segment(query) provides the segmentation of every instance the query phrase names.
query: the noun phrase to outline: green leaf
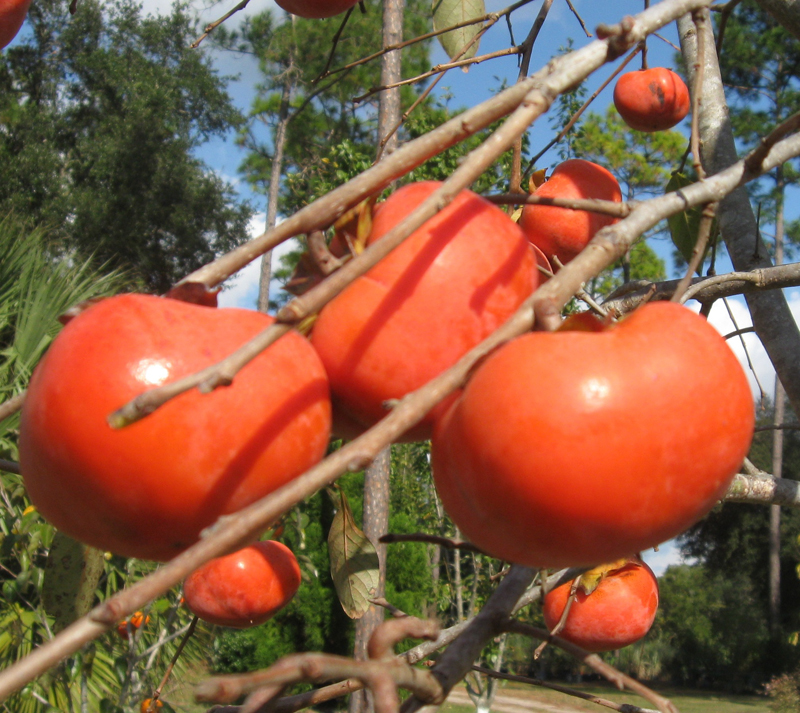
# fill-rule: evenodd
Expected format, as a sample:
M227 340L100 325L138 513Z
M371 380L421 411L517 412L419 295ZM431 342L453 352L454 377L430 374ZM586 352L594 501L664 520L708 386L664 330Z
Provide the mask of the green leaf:
M484 16L486 12L484 0L433 0L433 22L434 30L440 30L468 20ZM468 59L475 56L480 42L476 40L460 57L459 54L480 31L482 27L481 22L448 32L438 36L441 45L451 59Z
M104 569L103 552L78 542L60 532L56 532L46 563L42 595L42 603L48 615L54 617L53 629L55 634L88 612L92 607L97 586Z
M328 544L332 576L339 599L345 612L350 618L357 619L364 615L370 606L370 599L375 596L379 583L379 561L375 546L364 533L356 525L344 492L340 490L340 507L334 518L328 537Z
M697 242L702 211L702 207L695 207L667 218L672 241L687 263L691 260L694 249ZM666 192L674 192L691 185L694 181L676 170L671 176L666 188ZM714 231L714 226L712 226L712 236Z

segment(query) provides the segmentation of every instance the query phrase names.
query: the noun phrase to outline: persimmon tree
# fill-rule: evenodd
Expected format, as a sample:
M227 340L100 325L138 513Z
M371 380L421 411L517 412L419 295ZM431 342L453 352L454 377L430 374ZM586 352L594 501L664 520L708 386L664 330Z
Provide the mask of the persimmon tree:
M177 295L213 289L244 266L288 238L325 231L358 207L444 150L491 127L491 136L470 151L440 186L385 237L337 264L337 269L279 310L275 323L224 360L193 375L143 393L112 415L117 426L129 425L193 388L208 392L234 381L240 368L297 325L304 322L482 176L508 149L517 151L511 178L512 194L494 197L501 204L520 205L531 200L522 189L521 136L564 94L593 73L642 48L640 44L667 24L676 21L692 99L691 160L697 179L648 200L613 204L570 202L561 207L611 213L620 221L599 231L586 248L534 292L507 322L432 381L394 403L385 417L281 489L209 528L201 539L163 567L106 600L0 674L0 697L6 698L174 586L208 560L255 540L292 508L348 471L361 471L444 398L464 385L477 363L498 346L531 329L553 331L561 325L563 309L576 297L607 318L619 317L650 300L699 301L704 315L716 299L745 293L755 328L796 411L800 404L800 336L780 288L800 284L798 265L772 267L744 186L800 155L800 114L765 128L753 150L740 158L736 152L720 73L709 0L663 0L633 17L596 28L597 39L530 72L531 49L553 3L544 1L525 41L511 49L522 60L519 80L484 102L405 143L360 174L314 200L259 237L192 272L179 282ZM412 692L402 705L405 713L440 704L494 638L510 632L548 640L618 684L638 692L661 711L676 711L673 704L598 658L521 620L516 614L555 585L574 579L581 567L545 574L516 564L509 567L479 613L442 631L435 621L399 616L380 625L370 641L366 662L308 652L285 657L265 671L205 680L196 690L198 700L227 704L248 695L244 710L295 710L367 687L372 692L376 711L388 713L399 709L398 687ZM629 285L599 306L582 287L621 257L661 221L692 208L702 210L685 276L676 281ZM724 501L798 507L800 492L795 482L765 474L746 460L725 494ZM458 21L437 15L433 26L450 31L445 46L455 66L492 59L477 53L480 31L526 3L517 3L506 11ZM703 278L693 277L705 253L715 216L735 271ZM794 33L800 24L795 3L764 2L768 9L779 5L781 22ZM280 697L286 686L298 682L324 683L335 682L300 696ZM16 412L25 400L21 394L0 406L0 418ZM410 637L427 641L395 657L394 645ZM441 650L430 670L412 665ZM332 264L320 249L319 266Z

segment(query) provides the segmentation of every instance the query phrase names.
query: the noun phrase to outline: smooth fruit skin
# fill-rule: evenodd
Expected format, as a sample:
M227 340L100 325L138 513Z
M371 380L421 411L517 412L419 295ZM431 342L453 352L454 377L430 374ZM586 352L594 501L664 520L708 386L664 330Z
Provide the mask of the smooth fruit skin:
M592 566L647 549L680 534L709 511L726 490L747 452L753 432L754 406L745 373L723 339L704 319L678 304L660 302L648 304L615 325L596 331L536 332L519 337L497 350L477 369L460 399L435 428L432 450L433 476L444 506L463 533L486 552L509 561L536 567Z
M319 19L331 17L341 13L356 5L359 0L276 0L276 3L283 9L290 13L301 17L313 19Z
M51 523L74 538L101 549L145 559L168 560L196 541L201 531L223 514L232 513L277 489L312 466L324 455L328 443L331 417L328 384L324 370L310 343L295 332L283 337L244 368L230 385L203 396L196 389L177 397L146 418L118 431L109 427L106 416L146 389L180 378L219 361L272 323L273 318L250 310L209 308L152 296L131 294L105 299L69 321L33 374L22 414L20 438L20 466L32 502Z
M658 584L655 575L645 563L638 559L631 561L622 568L609 573L589 595L579 588L568 614L564 627L558 632L559 636L591 652L600 652L618 649L636 642L645 636L654 622L659 600ZM546 627L551 631L560 621L569 596L571 583L566 583L548 593L544 598L543 611Z
M668 69L661 67L653 68L625 73L618 80L614 90L614 105L625 122L633 129L645 132L654 132L672 128L685 118L690 109L690 96L687 86L679 75Z
M194 614L205 621L216 625L239 628L248 628L265 622L292 599L300 585L301 575L297 560L291 551L282 543L270 540L257 543L226 556L212 560L189 576L184 583L185 604Z
M538 278L535 256L518 226L504 212L470 191L462 191L449 206L430 220L376 266L354 282L322 310L310 337L328 372L336 404L352 426L369 427L386 415L385 401L400 398L418 388L449 367L502 324L535 289ZM377 206L368 245L381 238L438 188L437 182L419 182L400 188L385 202ZM410 440L429 439L433 415L405 436Z
M12 41L19 31L26 17L30 4L31 0L0 0L0 49L4 48Z
M529 240L548 257L555 255L563 264L571 261L587 244L599 229L617 222L615 217L602 214L544 205L529 204L523 207L520 225ZM549 179L536 189L533 195L551 198L578 199L598 199L621 202L621 191L618 181L607 169L595 163L581 159L570 159L558 165Z

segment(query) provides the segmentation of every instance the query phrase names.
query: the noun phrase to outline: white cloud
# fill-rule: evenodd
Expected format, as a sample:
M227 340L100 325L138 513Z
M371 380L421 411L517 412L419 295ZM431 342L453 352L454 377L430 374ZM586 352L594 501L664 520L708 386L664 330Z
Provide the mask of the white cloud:
M755 398L760 399L759 383L766 394L771 397L774 393L775 373L770 360L762 344L756 335L752 332L728 339L728 343L745 369ZM727 335L737 330L753 326L749 311L743 298L728 298L727 303L730 313L721 299L715 303L709 315L709 322L723 335ZM788 292L787 296L790 309L797 323L800 323L800 290L795 289Z
M220 294L218 302L220 307L239 307L249 309L256 309L257 305L261 264L260 257L249 264L227 282L226 287ZM298 242L294 237L274 248L272 255L272 261L273 271L279 263L282 256L297 248ZM265 231L265 221L263 217L254 217L249 223L249 234L251 239L260 236ZM270 293L273 298L281 286L274 278L270 284Z

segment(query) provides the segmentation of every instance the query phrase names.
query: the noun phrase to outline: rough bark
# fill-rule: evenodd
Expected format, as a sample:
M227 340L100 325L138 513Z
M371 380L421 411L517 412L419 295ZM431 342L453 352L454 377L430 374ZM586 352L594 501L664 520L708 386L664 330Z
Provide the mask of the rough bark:
M364 508L363 523L365 534L377 545L380 567L379 598L384 596L386 569L385 564L386 546L378 543L378 538L388 531L391 458L391 446L386 446L366 470L364 488ZM383 156L390 154L398 145L397 132L393 130L401 117L400 91L399 87L381 92L379 104L378 129L378 143L392 132L385 144ZM403 38L403 13L406 0L385 0L383 7L383 47L400 43ZM366 648L371 635L384 619L384 611L382 607L373 606L356 624L354 655L356 659L366 659ZM402 78L401 67L401 51L393 51L382 56L381 85L395 84ZM349 713L373 713L375 707L367 691L357 691L350 696Z
M800 334L783 293L776 291L746 294L756 333L763 344L796 412L800 406L800 361L795 357L800 351ZM738 160L711 30L707 25L706 49L703 69L704 75L699 122L701 146L701 158L706 172L711 175L730 166ZM771 265L767 250L759 236L755 218L745 188L741 187L722 200L718 214L721 233L736 271L746 271ZM682 51L692 86L698 60L696 28L689 14L677 20Z
M280 183L286 139L286 131L289 120L289 111L291 95L295 82L292 62L286 70L279 111L279 118L274 139L274 154L271 169L266 220L266 230L276 225ZM268 250L261 258L257 309L262 312L268 312L269 306L269 290L272 272L272 250Z

